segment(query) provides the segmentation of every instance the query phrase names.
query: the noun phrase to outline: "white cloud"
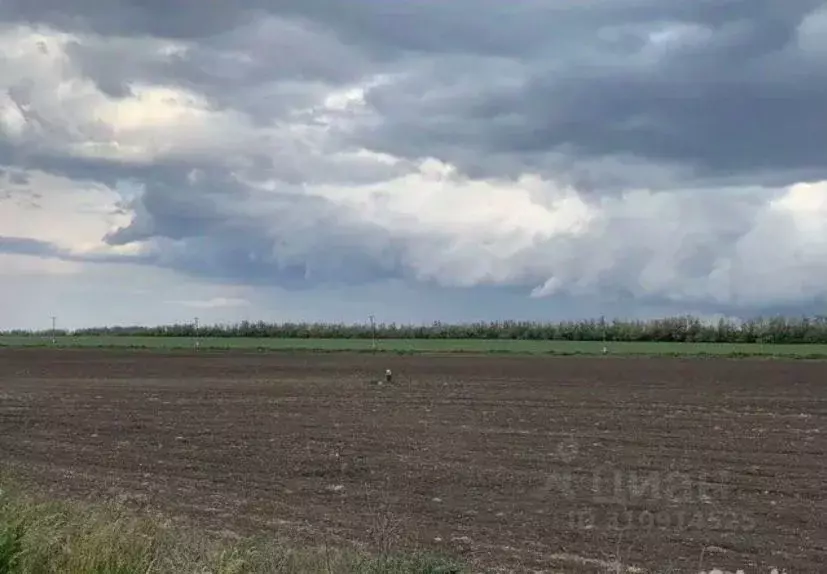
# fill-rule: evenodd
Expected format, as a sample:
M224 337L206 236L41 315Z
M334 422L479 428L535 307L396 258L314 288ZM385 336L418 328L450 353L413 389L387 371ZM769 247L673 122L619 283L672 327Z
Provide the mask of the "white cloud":
M217 109L202 95L179 85L146 83L138 79L130 82L130 94L119 98L104 93L70 56L70 46L77 45L102 53L122 53L125 59L143 58L148 63L167 61L186 49L186 45L151 39L106 38L62 33L47 27L19 26L0 30L0 128L20 143L53 153L63 153L80 158L94 158L147 164L163 158L214 155L274 142L283 131L274 126L254 125L250 118L232 109ZM20 105L11 95L12 91L23 92L18 99L27 102Z
M594 213L574 191L528 176L515 183L474 181L457 176L451 167L434 160L426 160L418 172L389 182L354 189L312 188L307 191L331 200L342 209L383 230L391 237L405 243L405 261L418 279L435 281L445 285L466 286L520 282L531 270L543 243L555 238L575 236L584 232Z
M729 275L729 288L741 302L759 304L768 301L787 303L814 297L823 297L827 292L827 269L824 264L827 259L827 182L793 185L779 198L768 202L749 231L738 241L732 258L721 265L721 275Z
M0 92L0 133L4 135L12 141L19 140L26 129L26 118L24 112L16 102L11 97L8 91Z
M797 46L806 54L823 58L827 53L827 7L823 6L807 15L797 28Z
M105 234L128 221L129 216L119 212L119 195L114 191L100 184L89 181L78 181L37 171L26 171L26 183L15 183L12 178L0 176L0 189L6 192L0 195L0 235L35 239L49 242L69 252L78 253L111 253L119 250L103 244L103 238Z

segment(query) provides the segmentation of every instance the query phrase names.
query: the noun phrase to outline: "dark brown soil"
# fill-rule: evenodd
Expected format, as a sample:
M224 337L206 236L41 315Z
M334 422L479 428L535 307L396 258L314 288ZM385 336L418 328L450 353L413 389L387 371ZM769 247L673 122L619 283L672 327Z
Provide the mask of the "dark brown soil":
M214 529L247 534L276 534L314 543L427 548L458 555L479 567L504 571L602 572L617 558L643 572L693 572L714 567L769 574L772 567L798 573L823 571L827 562L827 363L794 361L359 355L331 354L158 353L99 350L1 350L0 355L0 450L4 467L46 489L69 495L117 496ZM388 367L396 374L392 385L376 385Z

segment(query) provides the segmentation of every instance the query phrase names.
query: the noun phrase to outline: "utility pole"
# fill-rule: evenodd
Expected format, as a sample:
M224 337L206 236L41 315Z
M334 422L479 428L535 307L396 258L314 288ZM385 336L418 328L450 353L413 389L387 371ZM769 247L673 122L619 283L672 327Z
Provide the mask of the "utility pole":
M56 345L56 316L51 316L52 327L51 332L51 339L52 345Z
M374 353L376 350L376 337L375 318L371 313L370 318L372 334L372 349Z
M200 349L199 330L198 332L199 326L199 318L195 316L194 321L194 327L195 343L195 347Z

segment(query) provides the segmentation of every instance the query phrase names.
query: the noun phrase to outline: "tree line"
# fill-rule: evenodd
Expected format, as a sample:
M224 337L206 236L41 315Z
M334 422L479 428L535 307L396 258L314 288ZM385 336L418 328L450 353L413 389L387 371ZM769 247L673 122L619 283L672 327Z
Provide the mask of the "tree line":
M411 325L391 323L374 324L296 323L278 323L244 321L230 325L198 325L185 323L147 327L141 326L117 326L55 331L58 336L226 337L354 339L433 339L500 339L629 342L681 342L799 344L827 343L827 316L790 318L786 317L759 318L741 321L722 319L716 322L707 322L690 315L650 320L618 320L606 321L602 319L558 322L500 321L449 324L438 322L428 325ZM45 336L54 334L50 330L5 332L6 335L31 336Z

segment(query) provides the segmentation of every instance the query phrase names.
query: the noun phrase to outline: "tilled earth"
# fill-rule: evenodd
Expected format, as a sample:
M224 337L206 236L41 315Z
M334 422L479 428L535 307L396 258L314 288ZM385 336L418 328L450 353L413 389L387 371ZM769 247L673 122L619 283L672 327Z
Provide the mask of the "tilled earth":
M0 350L0 450L4 468L58 494L111 497L155 509L209 529L248 535L271 534L320 545L357 544L375 548L428 548L462 557L482 571L547 572L695 572L717 568L769 574L772 567L791 572L827 572L827 363L798 361L436 356L257 353L169 353L98 350ZM395 372L393 384L377 385L387 367Z

